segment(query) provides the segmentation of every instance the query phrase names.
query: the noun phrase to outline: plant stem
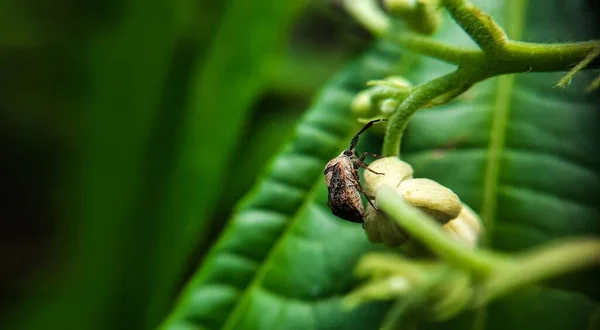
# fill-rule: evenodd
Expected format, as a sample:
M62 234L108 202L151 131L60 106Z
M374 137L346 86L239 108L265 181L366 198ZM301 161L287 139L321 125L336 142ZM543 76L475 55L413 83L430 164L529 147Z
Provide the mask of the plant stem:
M378 189L376 195L377 205L385 214L393 219L402 229L407 231L412 237L422 242L435 253L444 259L449 263L469 272L484 276L510 265L506 260L498 255L478 249L471 249L443 233L438 223L431 219L420 211L406 203L403 198L390 187L385 186Z
M574 75L591 64L600 54L600 44L595 49L588 54L585 59L580 62L566 75L562 78L560 80L554 87L564 87L569 84Z
M540 44L511 41L507 44L503 54L494 60L496 69L495 75L500 74L527 72L541 72L566 71L585 59L600 48L600 40L573 43L547 44ZM600 61L591 61L586 68L590 69L600 67Z
M506 35L502 28L498 26L491 16L464 0L443 0L444 5L450 14L457 23L471 38L484 52L494 52L502 49L508 40Z
M477 297L475 303L476 306L481 306L486 304L500 296L525 285L532 284L562 274L570 272L596 264L600 264L600 240L596 239L580 239L570 241L552 244L526 253L518 258L515 265L504 269L491 276L488 280L486 280L478 291Z
M475 80L479 79L477 75L469 75L467 71L460 69L421 85L414 88L412 92L400 105L390 119L386 132L382 152L384 156L399 156L401 139L409 119L418 110L433 100L441 95L473 84Z
M343 4L346 9L357 21L374 34L379 35L384 34L390 30L391 25L389 17L382 11L374 0L343 0Z
M391 35L392 42L393 41L400 44L410 50L428 56L432 57L451 64L462 65L467 65L480 62L483 60L483 54L480 50L464 48L445 44L424 36L411 32L399 32L401 33Z

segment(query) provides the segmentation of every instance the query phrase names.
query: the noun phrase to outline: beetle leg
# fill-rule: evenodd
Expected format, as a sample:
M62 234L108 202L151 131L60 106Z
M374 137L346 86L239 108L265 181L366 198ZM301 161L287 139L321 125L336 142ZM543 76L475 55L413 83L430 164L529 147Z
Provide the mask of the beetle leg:
M355 172L355 176L357 184L353 186L355 186L359 192L363 194L371 206L377 210L378 212L379 210L372 202L369 196L365 193L356 173Z
M364 161L367 155L371 156L378 159L382 157L383 156L372 153L368 152L364 152L362 156L359 159L360 161Z
M362 167L371 172L378 175L384 175L384 173L382 173L376 172L369 168L363 161L359 159L360 160L356 160L357 164L361 167Z
M374 205L369 197L364 191L361 185L359 184L360 185L356 186L359 191L365 196L370 205L378 211L380 210Z

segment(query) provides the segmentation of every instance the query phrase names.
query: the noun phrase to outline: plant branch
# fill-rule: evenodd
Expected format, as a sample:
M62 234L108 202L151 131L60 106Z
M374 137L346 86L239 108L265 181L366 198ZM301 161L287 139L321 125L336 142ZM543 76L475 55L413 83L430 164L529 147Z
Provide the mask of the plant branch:
M401 33L391 35L390 37L393 41L398 43L410 50L424 55L432 57L451 64L462 65L468 65L477 62L481 62L483 59L483 54L480 50L463 48L445 44L424 36L411 32L399 32Z
M481 79L477 74L473 74L469 71L459 69L436 79L415 87L412 92L400 105L390 119L386 132L382 152L384 156L399 156L400 144L403 133L410 118L415 112L443 94L450 93L455 90L464 90L464 86L469 86Z
M600 45L596 45L596 48L592 51L578 64L566 75L554 86L556 87L564 87L569 84L574 75L588 66L600 55Z
M594 264L600 264L600 240L596 239L580 239L576 240L558 243L531 251L519 257L515 265L504 269L493 275L487 280L483 284L478 290L475 302L475 306L481 306L486 304L500 296L525 285L532 284L562 274L567 273L590 266Z
M600 48L600 41L596 40L583 42L571 43L541 44L511 41L507 45L504 54L494 61L498 74L525 72L541 72L566 71L585 60ZM600 62L596 61L592 59L587 67L588 69L600 67Z
M390 120L384 141L383 152L385 156L399 156L400 144L403 132L411 116L418 110L434 100L445 95L444 102L447 102L461 94L474 84L482 80L499 75L528 72L543 72L568 70L575 63L585 62L579 68L594 68L600 65L599 61L594 61L600 48L600 42L596 41L583 42L579 43L553 44L545 45L510 41L501 55L491 54L480 55L475 51L469 51L427 40L427 38L418 36L406 36L404 41L412 45L413 50L421 50L434 57L450 62L463 62L459 57L464 56L469 60L467 64L460 66L458 70L423 84L415 87L412 92L400 105Z
M343 0L343 4L347 11L361 24L370 31L376 35L382 35L389 31L391 27L390 18L382 11L374 0Z
M444 233L438 223L434 221L417 209L409 205L404 201L403 197L394 191L391 187L384 186L379 188L376 194L377 205L385 214L393 219L401 228L407 232L414 238L426 244L431 250L449 263L467 271L472 270L478 275L488 275L507 265L508 261L492 253L476 249L472 249L451 238Z
M502 28L492 19L490 15L482 11L471 4L464 0L444 0L443 3L445 7L456 22L484 52L491 53L501 51L508 40L506 34Z

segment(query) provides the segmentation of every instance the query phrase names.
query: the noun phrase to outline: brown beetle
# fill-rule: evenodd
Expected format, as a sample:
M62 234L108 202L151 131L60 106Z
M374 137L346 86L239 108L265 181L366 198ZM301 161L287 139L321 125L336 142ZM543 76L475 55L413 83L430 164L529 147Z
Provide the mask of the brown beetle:
M387 121L387 119L378 119L369 122L353 137L349 149L345 150L337 157L329 161L325 167L324 173L326 184L328 188L328 205L333 214L345 220L358 223L363 223L364 213L364 207L361 200L359 192L363 193L371 205L375 207L369 198L364 192L360 183L358 172L358 168L362 167L376 174L384 174L375 172L368 168L364 161L367 155L378 157L380 156L366 152L359 158L356 154L355 148L360 135L375 123L382 121Z

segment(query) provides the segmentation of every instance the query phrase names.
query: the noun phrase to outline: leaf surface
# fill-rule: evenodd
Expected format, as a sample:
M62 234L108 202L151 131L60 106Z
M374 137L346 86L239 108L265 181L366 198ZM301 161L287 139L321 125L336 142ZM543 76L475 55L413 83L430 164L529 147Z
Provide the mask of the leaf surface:
M348 146L353 130L358 127L350 117L349 107L355 93L362 88L367 80L381 78L390 73L399 56L398 48L382 45L345 69L324 88L296 130L295 137L273 161L265 176L241 203L222 236L183 294L174 311L164 325L164 329L178 329L193 325L202 329L245 328L305 329L338 326L360 329L373 320L379 320L385 311L376 305L364 307L351 313L342 311L340 303L343 294L351 288L354 282L350 270L360 255L373 247L356 224L347 223L331 215L326 203L327 197L323 174L323 169L326 162Z
M353 94L365 80L380 77L389 71L389 62L368 55L334 79L323 91L298 127L294 141L275 159L267 174L241 204L223 236L187 287L174 311L163 326L168 329L377 329L388 304L367 304L349 313L340 309L340 297L356 283L350 271L361 254L376 247L368 243L360 227L333 217L326 206L326 189L321 175L325 162L344 149L355 129L347 109ZM600 216L594 199L600 186L600 150L595 142L598 113L594 106L598 95L582 93L590 75L580 74L567 90L551 88L563 73L503 76L480 83L452 103L418 113L410 123L403 142L403 158L415 167L415 176L431 178L451 188L468 204L483 215L488 231L487 244L498 250L519 251L551 240L574 235L597 235L600 231ZM432 328L455 329L585 329L598 311L594 271L569 276L545 286L532 287L499 300L482 310L462 314L450 322L423 326ZM551 5L544 1L491 1L473 1L490 14L516 39L540 42L559 42L585 40L592 37L586 30L592 20L583 1L564 3L555 0ZM425 82L450 71L452 67L434 60L424 60L405 75L416 83ZM436 38L455 45L473 45L466 35L447 18L442 31Z
M595 75L589 72L579 74L567 89L552 88L565 72L519 74L494 78L478 84L454 102L418 113L410 123L403 142L403 158L414 166L416 177L431 178L450 188L482 216L488 233L487 244L497 250L518 251L530 248L552 240L578 235L600 235L600 214L597 203L600 184L600 148L597 143L597 124L600 118L597 108L598 94L587 94L583 90ZM531 329L531 319L536 319L535 328L562 329L585 329L598 308L594 299L598 299L597 270L570 275L551 282L548 287L537 287L497 301L474 317L463 317L450 323L459 328L500 329ZM568 42L589 40L594 37L588 29L593 20L585 1L560 2L510 0L506 1L473 1L477 6L489 13L507 32L512 39L534 42ZM427 58L408 76L416 83L424 82L452 70L451 66ZM453 24L448 23L437 38L451 44L473 45L467 36ZM454 328L444 323L439 328Z

